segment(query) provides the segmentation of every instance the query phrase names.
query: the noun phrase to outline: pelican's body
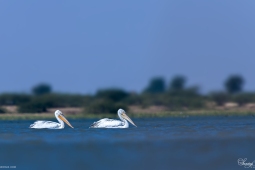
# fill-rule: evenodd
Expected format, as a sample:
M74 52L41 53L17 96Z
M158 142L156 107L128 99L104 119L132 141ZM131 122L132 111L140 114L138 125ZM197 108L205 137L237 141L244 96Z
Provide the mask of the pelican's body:
M132 120L126 115L124 110L123 109L119 109L118 111L118 115L120 119L120 120L111 119L105 118L93 123L90 127L91 128L128 128L129 126L129 125L128 121L135 126L136 126Z
M63 115L61 111L57 110L56 112L55 110L55 116L59 123L50 121L37 121L30 125L30 128L39 129L47 128L48 129L63 129L65 126L64 122L72 128L73 128L72 126L66 119Z

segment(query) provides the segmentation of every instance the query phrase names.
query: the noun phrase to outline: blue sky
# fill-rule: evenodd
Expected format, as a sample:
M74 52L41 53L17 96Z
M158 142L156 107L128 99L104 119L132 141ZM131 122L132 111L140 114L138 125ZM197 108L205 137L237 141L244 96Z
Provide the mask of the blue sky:
M30 0L22 1L0 1L0 56L1 62L0 73L1 81L0 92L29 92L32 86L41 82L50 83L55 91L77 93L93 93L98 89L112 87L119 87L129 91L135 91L139 92L144 89L150 79L155 76L163 76L167 82L175 75L179 74L187 76L189 85L199 85L202 92L206 92L223 89L223 81L231 74L242 74L246 80L245 90L255 90L254 68L255 64L255 1L225 0L208 1L200 0L169 0L109 1L49 1L34 1Z

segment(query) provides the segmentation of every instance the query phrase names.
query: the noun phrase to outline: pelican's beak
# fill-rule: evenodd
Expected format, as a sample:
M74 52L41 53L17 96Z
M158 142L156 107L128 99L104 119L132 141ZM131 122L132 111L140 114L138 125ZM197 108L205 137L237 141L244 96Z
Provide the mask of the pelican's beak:
M61 115L57 116L69 126L72 128L73 128L73 127L63 115Z
M123 112L122 117L127 120L132 124L137 127L131 119L124 113Z

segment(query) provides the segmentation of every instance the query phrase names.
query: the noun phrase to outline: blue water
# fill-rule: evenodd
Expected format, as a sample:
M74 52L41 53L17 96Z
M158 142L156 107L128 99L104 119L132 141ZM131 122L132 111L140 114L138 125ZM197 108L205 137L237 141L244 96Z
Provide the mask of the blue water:
M40 130L27 128L34 121L0 121L1 126L0 131L0 166L16 166L17 169L132 169L236 169L245 169L237 164L237 158L247 158L247 162L251 162L255 160L255 118L251 116L243 117L194 117L172 118L159 118L133 119L138 128L132 126L128 129L88 129L89 125L96 121L91 119L73 120L68 120L76 128L72 129L67 126L61 130L50 130L44 129Z

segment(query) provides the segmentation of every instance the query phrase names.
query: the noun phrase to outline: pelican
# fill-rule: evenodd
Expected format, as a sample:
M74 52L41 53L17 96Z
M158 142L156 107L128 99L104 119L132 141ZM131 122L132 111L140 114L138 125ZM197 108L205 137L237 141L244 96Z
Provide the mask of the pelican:
M118 120L117 120L105 118L93 123L90 127L91 128L128 128L129 126L128 120L131 124L132 124L137 127L132 120L128 117L123 109L119 109L118 111L118 115L121 120L122 121Z
M67 120L64 116L62 112L60 110L56 110L55 112L55 116L59 123L50 121L37 121L30 125L30 128L39 129L47 128L48 129L63 129L65 125L64 126L64 122L72 128L74 127L67 121Z

